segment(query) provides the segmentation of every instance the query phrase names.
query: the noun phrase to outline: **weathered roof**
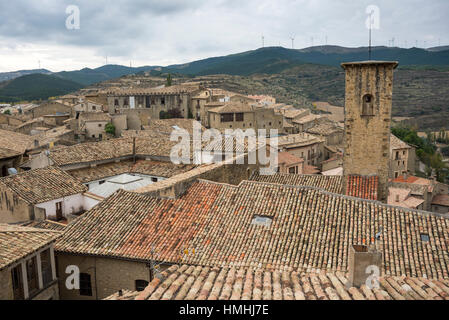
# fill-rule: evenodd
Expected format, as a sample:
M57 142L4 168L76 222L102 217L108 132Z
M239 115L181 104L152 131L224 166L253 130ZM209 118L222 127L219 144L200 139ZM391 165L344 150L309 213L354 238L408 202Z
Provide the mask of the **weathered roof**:
M5 130L0 129L0 147L4 149L8 149L13 151L19 154L23 154L28 148L32 147L34 140L31 136L11 131Z
M324 138L319 137L308 133L302 132L303 133L284 135L286 136L281 136L273 138L270 139L270 143L272 139L276 139L279 148L285 147L286 148L293 148L298 147L305 146L318 143L322 143L325 141Z
M4 224L0 224L0 270L5 268L54 241L61 236L60 232L52 230L44 230L40 229Z
M348 267L348 248L353 244L367 244L381 230L380 247L383 254L383 271L388 275L437 278L449 278L449 220L441 215L385 205L379 202L333 194L316 188L244 181L238 186L199 181L192 185L182 197L172 200L155 198L126 191L119 191L68 225L63 236L56 244L56 249L61 252L133 259L144 261L151 260L209 266L225 267L229 266L259 268L270 270L300 270L325 269L346 272ZM252 223L255 217L264 217L272 222L269 226ZM194 254L182 255L186 248L195 250ZM428 241L421 240L422 233L429 237Z
M314 114L311 114L307 115L298 119L294 119L293 122L299 124L304 124L309 122L314 121L323 117L322 115Z
M306 130L307 132L312 134L325 136L332 135L336 133L343 133L344 131L343 129L338 126L334 123L330 122L323 122L325 123L318 124Z
M379 181L378 176L369 176L351 175L347 177L346 190L346 195L365 199L374 200L378 200L378 187Z
M36 169L5 177L0 178L0 185L11 190L12 191L25 201L31 204L36 204L84 192L88 189L78 180L74 178L64 171L56 167L49 167Z
M294 164L303 163L304 161L304 159L291 154L287 152L279 152L278 155L278 164L290 165Z
M406 143L401 140L397 137L395 135L391 134L390 137L390 148L391 150L402 149L411 149L412 147Z
M284 271L271 271L228 268L214 268L186 265L174 265L152 280L143 292L122 292L121 296L117 293L107 298L109 300L230 300L449 300L449 280L430 280L425 278L384 276L379 277L379 287L370 288L364 284L359 288L347 286L348 280L346 274L339 272L331 273L322 272L304 273Z
M48 220L40 220L42 221L32 220L34 221L29 221L21 224L21 226L42 229L51 230L62 231L65 229L66 225L59 222Z
M95 142L83 143L71 146L59 147L51 150L50 157L54 162L54 164L60 166L81 163L87 163L133 156L133 138L119 138ZM153 156L169 157L172 147L178 143L177 141L170 141L170 136L159 134L155 135L138 137L135 139L136 155Z
M167 95L174 94L189 93L193 93L201 89L199 85L172 85L174 86L165 87L159 88L161 87L153 88L135 88L131 89L113 90L107 92L108 95L112 96L116 96L149 95Z
M124 161L108 163L96 166L72 170L68 171L68 173L78 179L82 182L85 183L106 178L125 173L136 173L155 176L163 177L167 178L193 169L195 165L182 164L176 165L171 162L167 162L147 160L137 160L135 164L132 160L126 160Z
M435 205L445 206L449 207L449 195L447 194L442 194L434 196L432 200L432 204Z
M233 102L228 102L221 106L209 109L210 110L207 111L221 114L224 113L238 113L249 112L253 112L259 107L256 107L247 103Z
M279 184L283 185L302 186L306 186L319 188L333 193L342 193L342 177L340 176L307 175L303 174L303 175L283 173L276 173L272 175L260 175L260 173L256 171L251 176L249 179L251 181L255 181L269 183Z

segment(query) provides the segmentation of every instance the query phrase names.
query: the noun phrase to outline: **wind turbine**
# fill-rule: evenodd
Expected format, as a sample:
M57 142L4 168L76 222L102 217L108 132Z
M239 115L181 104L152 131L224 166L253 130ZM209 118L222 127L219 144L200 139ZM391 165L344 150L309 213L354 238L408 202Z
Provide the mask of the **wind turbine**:
M290 39L292 42L292 49L294 49L294 45L295 35L291 36L293 37L290 37Z
M262 48L264 48L264 37L263 33L261 37L262 41Z

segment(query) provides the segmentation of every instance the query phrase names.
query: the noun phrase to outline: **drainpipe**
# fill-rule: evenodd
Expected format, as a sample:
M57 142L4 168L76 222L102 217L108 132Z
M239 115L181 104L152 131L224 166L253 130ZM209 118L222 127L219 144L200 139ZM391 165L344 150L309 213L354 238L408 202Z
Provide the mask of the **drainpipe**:
M136 161L136 137L133 137L133 162L135 165Z

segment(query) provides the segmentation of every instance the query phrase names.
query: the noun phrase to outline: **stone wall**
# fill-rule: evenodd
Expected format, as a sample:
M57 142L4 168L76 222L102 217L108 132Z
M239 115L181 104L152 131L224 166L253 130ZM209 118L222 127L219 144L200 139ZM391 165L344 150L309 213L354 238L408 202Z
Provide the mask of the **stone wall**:
M144 262L99 257L83 255L73 255L64 253L56 252L57 263L59 279L60 297L61 300L91 300L102 299L116 292L121 289L136 290L135 285L135 280L143 280L150 281L150 272L151 268ZM92 296L81 296L78 290L68 290L65 283L68 275L65 271L68 265L74 265L79 267L80 273L87 273L91 275ZM161 272L168 267L166 264L161 267Z
M11 276L11 272L9 268L6 268L0 271L0 300L11 300L13 299L12 280Z

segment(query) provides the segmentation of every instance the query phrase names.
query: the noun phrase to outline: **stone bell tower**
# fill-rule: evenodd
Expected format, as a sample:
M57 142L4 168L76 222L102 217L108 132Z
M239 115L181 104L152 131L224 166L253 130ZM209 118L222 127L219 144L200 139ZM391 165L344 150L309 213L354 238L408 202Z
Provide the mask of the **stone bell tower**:
M345 95L345 131L343 165L344 187L346 191L347 176L354 175L366 176L375 175L379 176L378 200L385 201L388 195L388 182L390 147L390 130L392 101L393 71L397 66L398 62L371 61L351 62L342 64L346 74Z

